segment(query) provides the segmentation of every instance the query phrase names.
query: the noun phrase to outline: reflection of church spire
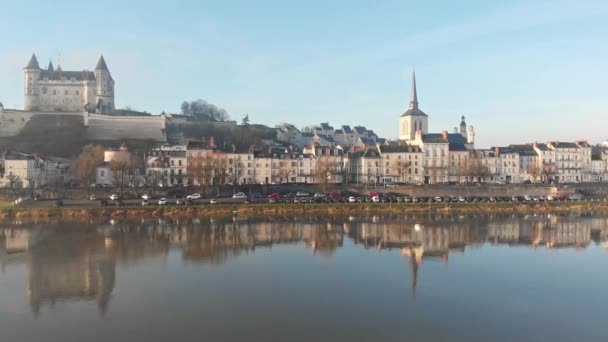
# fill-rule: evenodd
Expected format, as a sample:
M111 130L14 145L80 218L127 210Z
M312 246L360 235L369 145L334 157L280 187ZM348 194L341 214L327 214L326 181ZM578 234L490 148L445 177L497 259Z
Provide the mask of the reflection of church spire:
M410 257L410 263L412 275L411 276L411 285L412 297L415 301L416 295L417 280L418 274L418 270L419 266L417 261L415 257Z

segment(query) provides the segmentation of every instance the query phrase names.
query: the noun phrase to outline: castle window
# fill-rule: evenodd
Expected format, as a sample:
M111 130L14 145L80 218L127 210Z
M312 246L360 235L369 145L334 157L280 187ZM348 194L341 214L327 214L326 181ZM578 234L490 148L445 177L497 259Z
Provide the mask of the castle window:
M42 93L45 94L47 94L47 88L45 87L42 88Z

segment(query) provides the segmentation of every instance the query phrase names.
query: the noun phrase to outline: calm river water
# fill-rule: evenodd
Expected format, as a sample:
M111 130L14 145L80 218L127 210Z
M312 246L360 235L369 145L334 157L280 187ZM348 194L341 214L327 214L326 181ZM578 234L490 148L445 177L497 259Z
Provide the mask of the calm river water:
M180 221L145 220L140 222L93 224L62 222L40 224L19 222L0 225L0 341L402 341L409 340L472 341L550 340L555 341L608 341L608 217L591 215L577 216L424 216L288 217L265 219L229 218Z

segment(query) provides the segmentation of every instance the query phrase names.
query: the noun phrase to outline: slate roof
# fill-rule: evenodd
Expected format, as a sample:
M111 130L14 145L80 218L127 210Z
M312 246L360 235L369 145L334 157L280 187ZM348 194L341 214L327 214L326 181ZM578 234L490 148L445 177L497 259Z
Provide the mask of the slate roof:
M68 81L73 79L77 81L95 81L96 79L93 71L59 71L41 70L39 80L46 80L44 79L53 80L63 80L64 78Z
M321 128L324 130L333 130L333 127L331 126L327 123L321 123Z
M347 134L353 133L352 132L352 130L350 126L348 125L343 125L342 128L343 132Z
M40 67L37 59L35 54L33 54L28 63L24 69L40 69Z
M103 55L101 55L95 68L95 70L103 70L108 71L108 67L107 66L104 58Z
M449 151L469 151L463 143L451 142L449 144Z
M417 146L403 144L401 145L381 145L379 148L382 153L408 153L421 152L421 148Z

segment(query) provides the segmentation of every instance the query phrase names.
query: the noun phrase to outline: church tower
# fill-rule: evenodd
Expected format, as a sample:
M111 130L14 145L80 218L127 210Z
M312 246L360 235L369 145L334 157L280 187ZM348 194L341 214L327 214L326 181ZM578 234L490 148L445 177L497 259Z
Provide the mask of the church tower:
M95 96L95 105L97 113L107 113L114 110L114 81L112 78L103 56L101 55L94 72L96 85Z
M415 71L413 71L412 80L411 98L410 101L409 108L400 118L399 135L399 139L408 142L415 141L416 131L422 131L423 135L428 133L428 115L421 111L418 106L417 90L416 85Z
M467 138L467 125L465 121L465 116L462 116L461 118L460 129L460 133L463 137Z
M24 69L24 78L25 90L24 110L29 111L37 110L39 103L39 82L41 71L38 61L35 54L33 54L28 64Z

